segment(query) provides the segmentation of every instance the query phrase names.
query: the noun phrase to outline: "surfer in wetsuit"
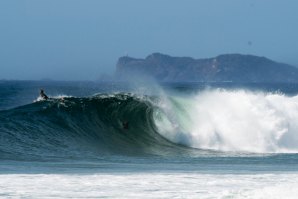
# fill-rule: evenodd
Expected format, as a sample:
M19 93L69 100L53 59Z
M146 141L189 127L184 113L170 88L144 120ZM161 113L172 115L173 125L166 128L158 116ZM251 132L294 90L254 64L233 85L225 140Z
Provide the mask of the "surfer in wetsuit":
M45 100L49 99L47 98L49 97L45 94L43 89L40 89L40 97Z
M129 127L129 122L127 121L123 121L122 123L123 129L128 129Z

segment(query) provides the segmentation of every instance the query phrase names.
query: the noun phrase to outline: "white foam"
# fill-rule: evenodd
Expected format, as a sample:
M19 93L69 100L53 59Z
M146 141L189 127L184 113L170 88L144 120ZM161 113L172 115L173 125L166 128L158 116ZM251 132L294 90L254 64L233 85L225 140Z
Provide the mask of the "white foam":
M61 99L65 98L74 97L69 95L59 94L61 95L49 96L49 98L56 99ZM34 102L43 101L45 101L45 99L39 96L38 96L36 100L34 100Z
M238 198L291 199L297 198L298 192L298 174L257 174L253 175L211 174L185 173L133 173L127 174L119 173L117 174L90 174L86 175L72 174L20 174L0 175L0 197L3 198L144 198L219 198Z
M168 139L174 142L184 144L195 148L210 149L228 151L244 151L262 153L267 152L271 153L298 152L298 96L291 97L277 93L250 92L242 90L235 91L217 90L208 90L191 97L173 97L169 100L164 100L160 107L163 111L157 111L155 117L156 126L159 128L161 134Z
M56 99L67 98L74 97L70 95L59 94L61 95L50 96L48 97Z

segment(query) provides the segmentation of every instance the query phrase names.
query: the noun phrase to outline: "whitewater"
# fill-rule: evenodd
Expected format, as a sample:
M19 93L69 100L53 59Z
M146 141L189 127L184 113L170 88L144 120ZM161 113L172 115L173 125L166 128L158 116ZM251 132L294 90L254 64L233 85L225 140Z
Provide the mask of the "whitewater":
M298 153L298 125L296 121L298 121L298 96L289 97L279 93L252 92L243 90L231 91L217 89L215 90L204 91L192 96L182 97L170 97L171 101L162 105L162 110L157 112L166 115L161 117L160 121L156 121L162 135L173 142L183 144L187 146L202 149L209 149L221 151L243 151L259 153Z
M155 86L148 90L146 86L129 86L122 83L60 82L25 82L3 81L0 85L0 197L7 198L141 198L295 198L297 194L298 148L298 84L252 84L236 85L231 83L213 84L188 83L180 84L174 83ZM37 98L36 94L41 86L51 98L45 101ZM128 128L124 128L123 123L129 123Z
M2 175L0 186L5 188L0 197L27 198L121 198L270 198L274 199L287 198L296 198L298 193L297 187L298 181L298 175L277 174L251 175L221 175L199 174L176 174L171 173L155 174L140 174L122 173L120 174L68 175L56 175L58 174L48 175L43 174L35 175Z

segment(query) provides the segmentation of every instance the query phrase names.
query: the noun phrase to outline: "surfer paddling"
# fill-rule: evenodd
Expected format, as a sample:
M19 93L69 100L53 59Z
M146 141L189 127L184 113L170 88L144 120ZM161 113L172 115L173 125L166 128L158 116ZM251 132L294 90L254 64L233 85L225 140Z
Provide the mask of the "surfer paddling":
M48 98L49 97L45 94L43 89L40 89L40 96L43 100L47 100Z

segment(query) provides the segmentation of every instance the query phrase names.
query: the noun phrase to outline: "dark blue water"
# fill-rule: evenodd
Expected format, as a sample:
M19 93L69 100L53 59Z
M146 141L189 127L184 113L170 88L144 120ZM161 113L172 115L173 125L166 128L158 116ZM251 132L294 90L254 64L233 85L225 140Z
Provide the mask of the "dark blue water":
M160 85L149 83L136 84L120 83L82 82L9 81L1 81L0 86L0 173L12 173L81 172L154 171L187 171L229 173L285 172L298 170L298 156L296 152L298 148L295 116L298 112L298 104L295 100L298 93L298 84L244 84L222 83L165 83ZM206 123L201 124L199 117L205 118L205 112L190 114L193 109L209 100L213 101L214 97L218 97L216 104L219 102L218 115L230 108L230 114L238 116L231 121L227 120L218 121L217 114L208 125L214 124L216 139L211 134L209 141L202 141L201 133L209 134L202 130ZM245 139L239 138L247 147L243 148L234 143L235 136L247 135L235 128L243 124L243 132L247 126L244 121L249 121L248 125L260 125L260 133L257 128L253 128L251 134L261 138L253 140L248 137L246 144ZM256 102L253 112L261 119L255 120L249 111L254 108L242 109L246 104ZM40 87L51 97L46 101L37 99ZM167 114L168 119L177 130L169 130L163 114ZM232 101L236 106L230 107L224 103ZM170 108L165 108L161 102L168 102ZM264 123L260 121L267 109L269 113L264 115ZM128 122L128 129L123 126L123 122ZM271 120L278 123L270 127ZM192 129L184 128L186 122ZM280 110L278 104L286 108ZM239 102L234 102L235 98L239 98ZM213 103L209 109L215 108ZM267 134L263 138L262 133ZM244 102L247 97L248 103Z

